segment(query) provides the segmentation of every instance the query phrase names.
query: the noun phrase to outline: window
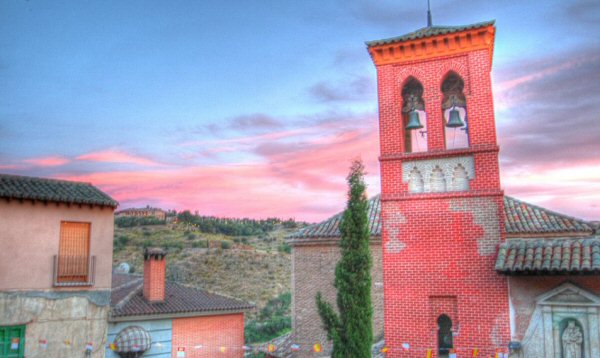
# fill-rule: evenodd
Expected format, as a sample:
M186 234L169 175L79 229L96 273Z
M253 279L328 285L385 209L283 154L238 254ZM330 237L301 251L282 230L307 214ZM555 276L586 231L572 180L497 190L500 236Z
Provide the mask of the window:
M59 251L57 273L57 282L62 283L66 283L71 282L75 283L88 282L89 277L90 257L90 223L80 222L61 222Z

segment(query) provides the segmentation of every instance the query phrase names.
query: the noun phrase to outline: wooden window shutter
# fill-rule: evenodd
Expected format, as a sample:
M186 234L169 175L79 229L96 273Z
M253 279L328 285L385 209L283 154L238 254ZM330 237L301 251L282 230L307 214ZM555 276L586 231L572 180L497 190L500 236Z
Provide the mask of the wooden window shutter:
M80 222L61 222L59 251L58 264L58 282L86 282L89 274L90 236L90 223Z

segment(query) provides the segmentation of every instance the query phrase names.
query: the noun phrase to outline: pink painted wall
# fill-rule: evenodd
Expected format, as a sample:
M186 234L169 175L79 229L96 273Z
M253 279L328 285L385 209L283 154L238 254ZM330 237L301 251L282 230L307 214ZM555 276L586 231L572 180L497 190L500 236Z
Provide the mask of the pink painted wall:
M51 203L45 204L37 202L25 201L21 202L14 200L8 201L0 200L0 291L13 290L40 290L53 289L53 256L58 254L59 248L61 221L91 222L90 255L96 256L96 268L95 283L94 287L64 288L54 288L62 290L90 290L111 289L112 252L114 223L113 208L83 205L82 206Z

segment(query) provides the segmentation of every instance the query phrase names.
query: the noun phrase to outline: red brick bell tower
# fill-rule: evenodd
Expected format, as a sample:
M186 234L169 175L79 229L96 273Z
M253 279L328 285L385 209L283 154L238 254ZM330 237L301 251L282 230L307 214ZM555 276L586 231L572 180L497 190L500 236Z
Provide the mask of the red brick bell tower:
M385 339L389 357L426 357L427 349L433 349L433 357L443 357L454 350L458 357L472 357L473 348L479 349L479 357L489 357L499 348L506 348L510 339L508 287L505 279L494 272L495 255L498 245L504 240L503 213L503 193L500 187L498 156L490 73L492 65L495 28L493 21L464 26L449 27L429 26L400 37L368 42L368 49L377 69L380 131L381 197L382 202Z

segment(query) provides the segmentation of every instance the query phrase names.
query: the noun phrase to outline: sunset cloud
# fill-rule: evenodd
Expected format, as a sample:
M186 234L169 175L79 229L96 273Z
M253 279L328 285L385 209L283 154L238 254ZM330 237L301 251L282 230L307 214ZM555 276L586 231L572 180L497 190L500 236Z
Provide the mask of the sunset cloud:
M242 2L223 2L219 7L203 2L148 5L136 23L122 21L140 13L134 5L92 6L86 2L60 3L50 7L21 2L5 2L6 21L2 62L3 86L0 109L0 169L1 173L82 180L98 185L121 203L121 207L151 205L178 210L189 209L217 216L290 217L309 221L325 219L343 208L347 189L345 179L351 160L360 156L366 165L369 196L379 193L377 71L363 41L399 36L426 26L426 3L387 0L339 2L281 2L280 6ZM600 218L599 193L600 114L600 8L595 0L552 1L480 0L441 0L432 2L433 26L470 24L497 18L492 75L502 183L505 193L557 211L592 219ZM66 22L68 30L57 33L35 29L55 28L57 21ZM240 43L243 49L232 55L231 43ZM198 13L216 21L198 22ZM89 26L100 20L104 26ZM56 13L71 15L57 19Z
M579 52L579 60L573 60L570 52L550 58L522 61L508 66L500 70L497 76L500 80L498 84L496 97L504 107L500 109L498 127L499 137L502 148L502 157L506 165L518 165L545 166L551 164L575 165L597 158L600 129L598 125L598 103L600 103L600 48L590 48Z
M499 111L497 115L501 165L502 183L507 193L542 206L588 219L598 219L600 193L600 164L598 160L600 131L598 124L598 104L600 100L600 47L590 47L578 50L578 55L574 58L571 51L556 56L519 61L499 69L495 89L497 107Z
M32 158L24 160L23 162L29 164L36 166L45 167L50 167L61 166L66 164L70 162L70 160L66 158L58 156L47 156L49 157Z
M123 170L98 171L89 174L57 173L56 176L64 179L91 182L104 190L118 200L123 208L151 204L168 208L197 210L206 215L226 216L279 217L294 217L300 220L318 221L342 209L345 202L346 185L345 178L352 159L362 156L368 171L369 192L372 196L379 191L377 154L378 146L377 120L374 114L358 118L338 117L338 123L353 122L355 126L334 125L333 118L318 125L291 131L275 132L267 135L237 138L236 142L246 145L240 150L252 152L258 159L252 162L224 163L212 165L193 165L149 168L143 171Z
M101 151L93 152L81 155L76 157L75 160L86 161L98 162L107 163L120 163L133 164L143 166L157 166L161 164L152 160L138 155L130 154L120 150L110 149Z

